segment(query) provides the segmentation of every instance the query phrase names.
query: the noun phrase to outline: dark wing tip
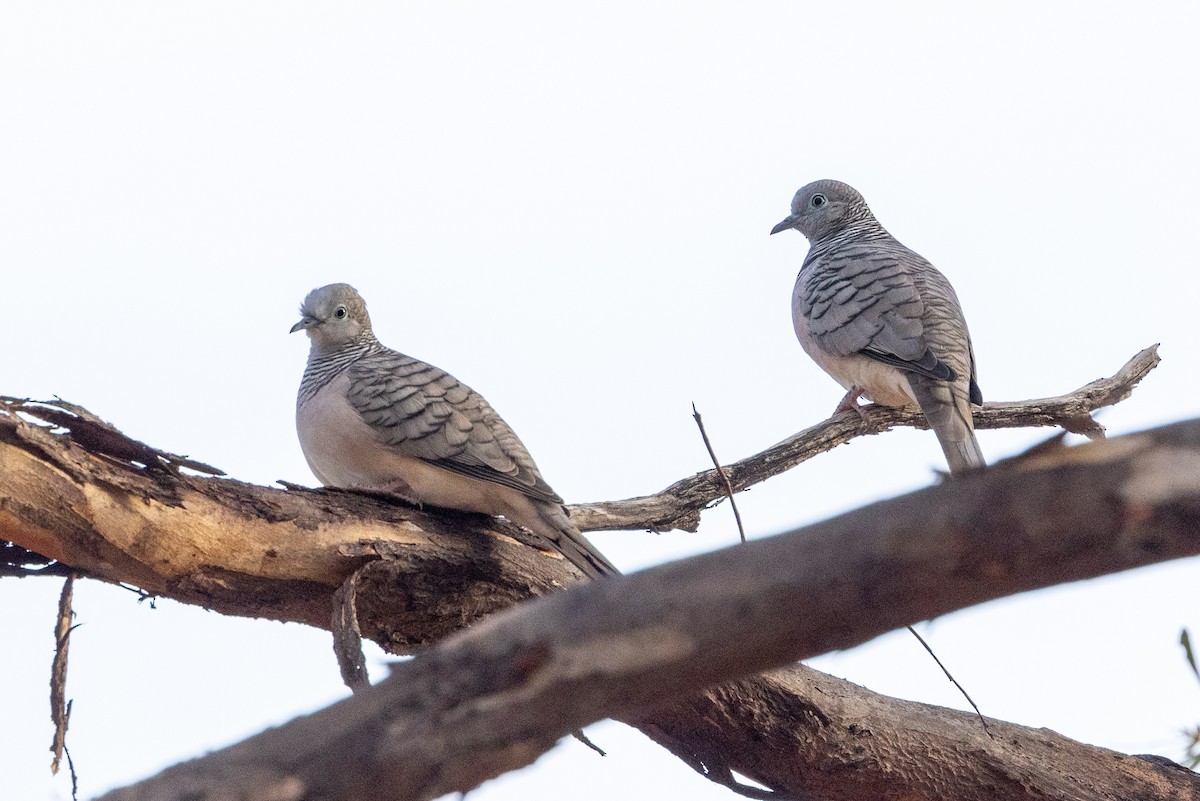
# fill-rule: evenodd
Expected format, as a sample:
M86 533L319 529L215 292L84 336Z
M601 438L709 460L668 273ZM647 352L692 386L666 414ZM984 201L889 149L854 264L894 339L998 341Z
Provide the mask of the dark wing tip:
M969 400L971 404L982 406L984 402L981 390L974 377L970 378L969 391Z
M919 360L911 360L902 358L894 354L868 348L861 351L862 355L883 363L937 380L951 382L957 380L957 373L947 364L936 357L928 348Z

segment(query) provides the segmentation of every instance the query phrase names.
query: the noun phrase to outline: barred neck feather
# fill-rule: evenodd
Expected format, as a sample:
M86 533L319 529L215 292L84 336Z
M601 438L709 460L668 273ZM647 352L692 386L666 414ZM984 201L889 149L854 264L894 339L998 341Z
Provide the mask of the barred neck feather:
M805 260L806 265L821 257L842 247L863 242L887 240L895 240L868 211L867 216L853 220L836 230L822 236L810 244L809 252Z
M343 372L352 364L366 355L384 348L368 329L336 350L320 352L314 347L310 351L298 396L298 404L302 404L316 395L320 389Z

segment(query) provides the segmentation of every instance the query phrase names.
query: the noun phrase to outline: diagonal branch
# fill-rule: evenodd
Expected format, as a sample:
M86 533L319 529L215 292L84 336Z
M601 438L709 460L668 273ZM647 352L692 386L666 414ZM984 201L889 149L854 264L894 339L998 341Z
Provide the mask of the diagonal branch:
M737 703L786 700L789 682L822 689L791 697L787 724L757 720L758 742L815 740L800 758L755 764L745 758L732 768L792 798L908 800L933 799L1169 799L1200 794L1200 776L1071 741L1051 732L994 721L995 739L980 730L972 715L860 693L813 671L795 669L697 694L703 687L857 643L900 626L1004 595L1200 553L1200 426L1199 420L1008 463L783 535L629 575L599 580L492 616L399 666L390 679L331 707L107 797L112 801L262 797L289 786L295 797L425 799L471 788L490 777L526 765L573 729L610 715L632 720L663 742L689 741L689 754L722 776L730 767L719 759L738 752L728 733L748 734ZM698 723L729 750L694 737Z
M1093 420L1090 413L1126 399L1137 385L1159 362L1156 344L1138 353L1111 377L1099 379L1065 395L1025 401L987 403L975 412L975 427L981 429L1042 426L1056 426L1094 438L1103 437L1103 427ZM584 531L649 529L660 533L676 529L697 531L701 511L726 496L725 482L715 468L681 480L656 494L616 501L579 504L571 507L572 520ZM759 453L723 467L734 492L741 491L860 436L878 434L900 426L929 428L920 410L909 408L898 409L874 405L867 407L869 419L864 422L855 413L842 413L804 430Z

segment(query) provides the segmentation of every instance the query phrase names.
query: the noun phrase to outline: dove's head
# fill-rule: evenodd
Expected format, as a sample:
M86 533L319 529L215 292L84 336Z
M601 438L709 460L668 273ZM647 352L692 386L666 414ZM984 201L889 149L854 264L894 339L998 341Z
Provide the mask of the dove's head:
M842 230L855 222L874 221L873 215L862 196L852 187L842 182L831 180L821 180L809 184L798 190L792 201L791 214L773 228L771 234L790 229L798 230L806 236L811 243Z
M365 302L352 286L342 283L335 283L312 290L305 299L300 308L301 320L291 328L291 332L305 330L317 351L326 352L335 351L366 336L371 336L371 325Z

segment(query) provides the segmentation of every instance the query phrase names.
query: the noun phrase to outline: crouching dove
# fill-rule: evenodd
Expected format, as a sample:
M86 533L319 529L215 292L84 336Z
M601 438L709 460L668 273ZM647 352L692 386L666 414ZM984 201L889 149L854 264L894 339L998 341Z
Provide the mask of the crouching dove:
M956 295L948 280L921 256L904 246L881 226L858 191L839 181L821 180L799 189L792 202L791 214L772 229L771 234L794 228L806 236L811 246L795 283L792 304L794 328L802 347L813 360L848 391L836 411L852 409L865 416L857 401L860 396L889 407L918 404L940 444L952 473L986 464L974 433L971 404L982 404L969 332Z
M301 319L290 331L306 330L312 345L297 400L297 428L301 447L312 471L323 485L391 493L415 503L502 516L531 530L590 577L619 572L582 535L568 517L561 498L547 485L523 443L481 395L440 369L382 345L373 334L365 303L353 287L338 283L312 290L301 306Z

